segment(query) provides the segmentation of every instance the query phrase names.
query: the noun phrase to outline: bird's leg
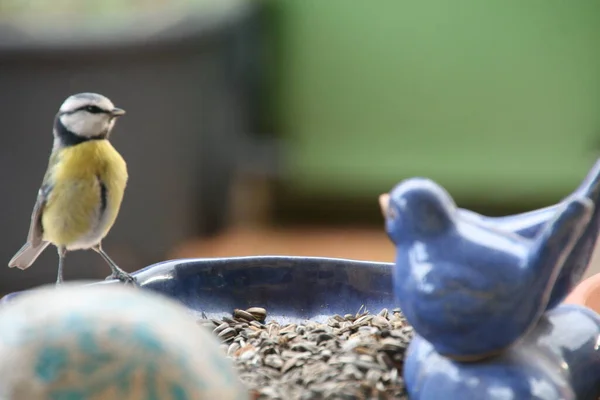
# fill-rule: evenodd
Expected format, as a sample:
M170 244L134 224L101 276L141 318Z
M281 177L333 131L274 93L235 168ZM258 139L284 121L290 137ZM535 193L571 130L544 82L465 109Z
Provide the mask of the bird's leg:
M112 273L107 279L117 279L125 283L131 283L135 282L135 278L117 266L115 262L112 260L102 248L100 243L95 246L91 248L102 256L102 257L111 269Z
M59 259L57 278L56 285L58 286L62 284L63 282L63 274L64 262L66 255L66 248L63 246L58 246L57 248Z

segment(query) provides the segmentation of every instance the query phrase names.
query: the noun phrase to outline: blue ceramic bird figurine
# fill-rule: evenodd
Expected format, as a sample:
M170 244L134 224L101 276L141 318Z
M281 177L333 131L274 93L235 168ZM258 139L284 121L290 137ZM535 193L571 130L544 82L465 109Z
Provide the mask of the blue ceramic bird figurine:
M600 350L597 344L600 337L600 316L590 309L575 305L563 304L545 314L531 331L521 340L499 356L477 363L466 363L456 362L437 354L429 343L417 335L412 340L406 354L403 373L410 400L457 400L474 399L497 400L515 399L540 400L596 400L600 398Z
M497 354L513 344L533 327L546 309L553 287L565 261L590 220L594 207L592 201L586 197L573 197L565 201L534 238L530 239L480 223L475 219L462 216L450 195L438 184L426 178L412 178L399 183L389 194L380 196L380 204L386 219L386 232L396 247L396 258L394 272L394 290L400 306L416 333L432 344L439 354L459 361L474 361Z
M562 302L578 283L585 273L593 253L600 229L600 160L597 160L579 187L562 202L573 197L587 197L594 203L593 215L580 238L568 257L554 286L547 309L552 309ZM559 204L515 215L500 217L489 217L480 215L469 210L460 209L459 213L464 217L477 219L481 223L499 230L512 232L531 239L537 235L541 229L555 214L562 204Z

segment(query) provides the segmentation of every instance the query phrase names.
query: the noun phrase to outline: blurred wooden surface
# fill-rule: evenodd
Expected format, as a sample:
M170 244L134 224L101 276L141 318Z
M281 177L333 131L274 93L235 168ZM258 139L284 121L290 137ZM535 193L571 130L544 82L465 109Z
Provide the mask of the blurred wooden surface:
M382 229L314 228L284 229L260 228L235 228L215 238L191 240L183 244L173 251L172 258L202 257L223 257L265 255L285 255L331 257L390 262L394 261L394 248Z
M265 255L285 255L331 257L371 261L394 262L394 248L382 229L349 228L316 228L281 229L267 228L238 228L232 229L212 239L192 239L180 245L169 254L170 259L182 258L213 257L227 257ZM586 276L600 273L600 252L596 250Z
M271 228L234 228L212 239L194 239L182 244L171 253L170 258L221 257L249 256L260 255L284 255L329 257L388 262L394 262L394 248L382 229L348 228L316 228L279 229ZM600 272L600 252L596 250L589 268L586 277Z

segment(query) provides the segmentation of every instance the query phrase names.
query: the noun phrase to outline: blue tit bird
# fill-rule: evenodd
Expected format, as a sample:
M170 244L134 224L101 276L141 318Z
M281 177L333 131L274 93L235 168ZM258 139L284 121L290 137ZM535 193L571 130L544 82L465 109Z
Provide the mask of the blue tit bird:
M57 285L63 282L63 272L67 251L91 249L100 254L113 272L107 279L117 279L124 282L134 282L134 278L116 265L102 248L101 243L112 227L117 217L122 201L128 178L126 162L108 140L117 118L125 114L124 110L117 108L107 97L94 93L79 93L69 97L64 101L55 117L53 130L54 142L48 165L32 214L27 242L9 262L9 267L24 270L31 266L50 243L57 247L59 257Z

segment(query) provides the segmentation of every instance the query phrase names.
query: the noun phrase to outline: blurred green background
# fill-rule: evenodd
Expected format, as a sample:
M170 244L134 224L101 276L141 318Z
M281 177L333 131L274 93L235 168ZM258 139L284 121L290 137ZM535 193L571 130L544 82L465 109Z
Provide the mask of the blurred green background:
M502 215L554 204L576 187L597 158L600 143L600 1L529 0L421 0L277 0L83 1L0 1L0 116L7 130L31 136L32 140L14 141L15 135L5 135L0 158L0 177L11 194L0 203L5 227L0 256L8 261L25 239L31 209L51 144L50 128L53 115L66 96L79 90L104 93L129 112L119 125L113 141L128 161L131 180L119 218L104 246L129 271L172 257L183 241L211 245L184 253L195 256L245 254L275 251L252 240L275 241L259 229L275 226L293 230L299 223L325 229L334 225L365 226L383 236L376 197L409 176L428 176L446 187L460 206L487 214ZM46 254L37 262L48 265L41 276L36 270L0 272L0 283L31 286L54 276L55 254ZM92 255L71 258L76 265L84 261L94 268L65 271L68 278L105 276L105 266ZM232 245L218 248L211 240L241 227L252 233L246 247L244 238L223 239ZM284 245L284 252L311 254L314 242L306 252ZM381 259L375 251L364 258Z
M519 207L554 202L575 187L597 156L600 143L600 28L600 1L441 1L353 1L285 0L269 2L276 27L278 62L274 111L287 142L285 162L286 183L293 191L367 199L389 188L401 179L415 175L431 177L445 186L460 201L479 207Z

